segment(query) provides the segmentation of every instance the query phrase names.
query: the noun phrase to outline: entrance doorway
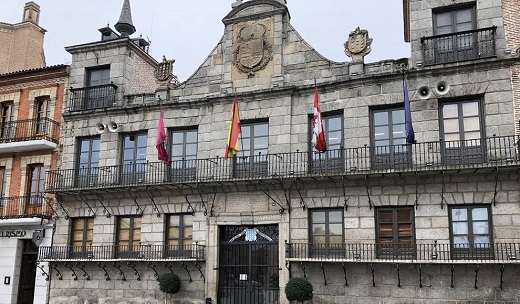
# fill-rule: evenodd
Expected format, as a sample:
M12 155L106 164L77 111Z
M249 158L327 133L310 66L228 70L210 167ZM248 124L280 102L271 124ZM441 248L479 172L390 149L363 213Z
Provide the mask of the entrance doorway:
M278 225L264 225L262 226L220 226L219 273L218 304L268 304L279 303L279 270Z
M38 251L38 247L30 240L23 240L23 245L22 260L20 274L20 279L19 283L17 304L33 304L35 284L37 261Z

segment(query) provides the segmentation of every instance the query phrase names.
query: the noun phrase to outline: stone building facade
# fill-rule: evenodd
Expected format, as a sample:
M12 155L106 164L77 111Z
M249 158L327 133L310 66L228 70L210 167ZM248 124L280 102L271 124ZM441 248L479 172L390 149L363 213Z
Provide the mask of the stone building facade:
M26 3L23 12L21 23L11 24L0 22L0 43L2 47L0 50L0 74L19 71L27 69L40 68L45 66L45 59L43 47L44 37L46 30L42 28L39 24L40 9L39 5L32 1Z
M511 72L519 57L517 53L505 54L507 46L501 2L464 1L404 1L412 58L364 63L371 41L368 31L357 28L346 38L345 50L354 60L340 63L326 59L312 48L290 24L289 2L271 0L237 1L223 21L225 35L191 78L179 84L171 84L172 63L165 59L157 67L156 80L162 80L150 94L133 94L125 89L135 87L129 64L133 55L147 58L126 37L67 48L74 55L71 70L71 97L64 119L61 169L47 174L47 191L55 196L65 216L58 217L52 247L41 246L39 260L49 262L50 303L206 303L288 303L283 290L290 278L303 277L314 285L313 303L396 303L519 302L516 284L520 274L518 266L520 213L519 162ZM110 63L109 79L117 89L109 103L94 94L97 85L84 82L89 71L103 70ZM224 158L234 96L238 99L241 127L238 155ZM323 119L327 152L317 152L311 144L316 90ZM170 271L181 277L181 292L167 297L159 288L157 278ZM161 112L166 126L166 149L172 164L158 161L156 149ZM412 124L416 142L410 139ZM76 90L83 85L85 94Z

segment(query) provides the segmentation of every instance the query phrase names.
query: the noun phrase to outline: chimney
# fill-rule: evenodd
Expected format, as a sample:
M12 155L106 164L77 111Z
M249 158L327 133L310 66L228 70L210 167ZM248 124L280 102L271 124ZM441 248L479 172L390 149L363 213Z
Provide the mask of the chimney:
M39 21L40 11L40 6L34 2L32 1L26 3L24 9L23 15L22 22L31 22L37 25L38 25Z

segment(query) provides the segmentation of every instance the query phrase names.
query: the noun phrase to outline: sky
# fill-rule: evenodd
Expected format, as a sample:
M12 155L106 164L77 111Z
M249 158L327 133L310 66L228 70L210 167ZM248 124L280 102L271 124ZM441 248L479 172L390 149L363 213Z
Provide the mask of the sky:
M389 59L396 59L410 57L410 45L404 42L403 25L402 0L365 0L361 1L347 0L288 0L287 4L291 18L291 23L303 39L325 57L336 62L351 61L344 53L344 44L349 34L358 27L368 30L369 35L373 40L371 53L364 58L366 63ZM205 60L222 37L224 30L222 20L231 10L231 4L236 0L130 0L133 23L137 30L131 37L142 37L151 41L150 54L159 62L164 54L169 59L175 59L174 70L180 81L186 80ZM64 50L64 47L98 41L101 35L97 30L109 24L112 28L119 18L123 0L33 0L41 6L40 26L47 30L44 45L47 65L70 64L72 56ZM0 22L15 24L21 21L24 4L30 0L0 0Z

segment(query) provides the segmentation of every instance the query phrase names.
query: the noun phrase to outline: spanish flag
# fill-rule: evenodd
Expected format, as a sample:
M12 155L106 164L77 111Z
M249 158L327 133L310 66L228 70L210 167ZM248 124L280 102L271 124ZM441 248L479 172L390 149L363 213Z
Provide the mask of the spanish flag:
M232 113L230 125L226 147L225 156L225 160L229 157L233 157L234 155L238 153L239 149L238 137L241 132L241 126L238 107L238 100L237 96L235 96L232 109Z

